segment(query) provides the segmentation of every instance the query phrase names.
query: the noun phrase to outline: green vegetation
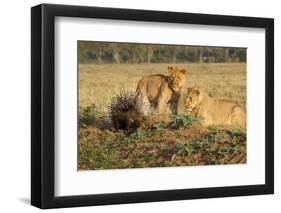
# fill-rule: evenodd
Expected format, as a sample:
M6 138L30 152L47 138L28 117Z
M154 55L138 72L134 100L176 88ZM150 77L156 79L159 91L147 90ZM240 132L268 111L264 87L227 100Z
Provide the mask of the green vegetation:
M99 115L99 114L96 109L96 107L94 104L86 107L80 108L79 111L78 122L79 120L79 127L83 127L87 126L91 124L96 120Z
M185 127L192 124L193 123L199 121L196 118L191 115L172 115L172 117L171 128L176 129L177 129L182 126Z
M245 132L240 130L234 129L229 129L227 130L223 129L219 131L214 131L207 134L198 140L189 140L183 143L176 146L177 150L177 154L183 156L193 156L193 158L197 160L197 157L201 157L204 156L204 160L206 164L217 164L229 163L229 160L234 160L229 157L238 156L244 160L247 160L245 155L246 149L245 145L246 137Z
M109 129L105 130L93 127L93 123L84 124L79 130L79 157L78 168L81 170L96 169L109 169L132 168L180 166L207 165L242 163L246 163L246 131L232 128L225 129L213 127L208 129L201 126L199 120L187 115L179 115L177 116L172 116L171 122L167 123L161 122L154 125L150 128L140 128L132 134L126 135L123 130L113 131ZM87 107L82 109L80 117L84 117L84 120L88 121L95 117ZM91 117L86 119L86 114ZM95 111L94 115L100 114Z
M102 42L82 41L78 41L78 57L79 63L96 63L100 64L107 63L114 63L118 64L123 63L134 63L132 64L141 63L175 63L198 62L219 62L217 63L226 62L246 62L246 48L201 47L178 45L169 45L147 44L122 43Z

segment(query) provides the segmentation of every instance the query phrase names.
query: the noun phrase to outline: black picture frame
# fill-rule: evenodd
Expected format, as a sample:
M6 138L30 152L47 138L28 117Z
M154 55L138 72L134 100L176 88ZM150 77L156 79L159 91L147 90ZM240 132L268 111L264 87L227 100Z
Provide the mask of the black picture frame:
M50 208L70 207L113 204L147 202L205 198L215 198L220 197L270 194L274 193L274 20L269 18L263 18L231 16L155 11L105 8L99 7L73 6L46 4L42 4L31 8L31 124L31 204L37 207L45 209ZM191 24L261 28L265 29L266 34L265 65L266 120L265 137L265 184L257 185L235 186L216 187L212 188L184 189L156 191L103 194L63 196L57 197L54 194L55 185L54 156L55 111L54 58L54 21L57 16L69 17L92 18L154 22Z

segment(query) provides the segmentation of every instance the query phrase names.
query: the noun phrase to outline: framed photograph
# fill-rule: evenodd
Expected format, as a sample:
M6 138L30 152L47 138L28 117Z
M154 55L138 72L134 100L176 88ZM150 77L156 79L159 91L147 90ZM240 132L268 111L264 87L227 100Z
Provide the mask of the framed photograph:
M43 4L31 8L31 79L32 112L31 167L31 204L40 208L52 208L129 203L268 194L274 193L274 20L269 18L244 17L186 13L77 6Z

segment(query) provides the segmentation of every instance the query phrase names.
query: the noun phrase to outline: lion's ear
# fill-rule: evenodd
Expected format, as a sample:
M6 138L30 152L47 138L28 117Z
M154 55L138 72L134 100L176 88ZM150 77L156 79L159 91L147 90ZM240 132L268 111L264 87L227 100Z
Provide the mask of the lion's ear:
M172 66L168 66L168 73L171 74L173 70L173 67Z
M198 88L194 89L194 92L197 94L195 95L200 95L200 90L201 89Z
M181 69L180 72L184 74L186 74L186 70L185 69Z

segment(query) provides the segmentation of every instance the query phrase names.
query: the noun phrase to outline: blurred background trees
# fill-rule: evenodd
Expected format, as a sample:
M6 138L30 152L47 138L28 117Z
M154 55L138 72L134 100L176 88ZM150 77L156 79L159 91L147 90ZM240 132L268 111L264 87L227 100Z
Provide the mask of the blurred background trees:
M78 63L96 63L100 64L105 63L114 63L118 64L123 63L177 63L223 63L246 62L246 48L240 48L208 47L177 45L142 44L126 43L98 42L88 41L78 41Z

